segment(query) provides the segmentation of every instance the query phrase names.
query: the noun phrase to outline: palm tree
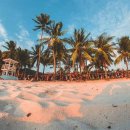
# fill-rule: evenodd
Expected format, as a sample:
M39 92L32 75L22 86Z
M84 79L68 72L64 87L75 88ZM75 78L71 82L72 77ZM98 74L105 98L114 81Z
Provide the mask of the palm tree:
M74 31L73 37L71 37L67 40L69 44L70 43L72 47L72 49L69 49L72 51L72 55L71 58L73 63L73 67L77 61L79 64L80 72L81 74L81 68L83 63L84 65L84 61L87 60L91 62L92 61L92 57L91 57L90 53L92 49L92 42L89 42L88 38L90 34L91 33L85 34L86 33L84 29L82 28L77 30L76 28Z
M47 32L48 28L48 24L49 26L51 22L50 17L49 15L41 13L38 17L37 15L35 20L34 18L33 20L37 25L35 27L34 31L39 30L41 30L41 38L39 39L42 39L38 41L41 41L43 38L43 33L46 32ZM40 56L41 52L41 46L39 46L40 48L37 50L39 50L38 54L39 52L38 56L40 57L38 57L37 66L37 74L36 72L37 76L36 74L37 80L38 80L39 69L41 56L41 54ZM41 42L40 44L42 44Z
M128 62L130 58L130 38L127 36L125 36L121 38L118 40L118 49L117 47L119 55L116 59L115 62L115 64L119 64L123 59L126 66L127 74L128 77Z
M20 47L16 49L16 58L19 63L19 71L20 69L24 70L24 78L25 76L27 67L28 68L30 68L31 64L30 66L31 62L30 64L30 54L29 50L25 49L21 49Z
M29 50L25 49L21 49L20 47L16 49L16 58L18 61L20 65L21 70L23 68L30 67L30 54Z
M39 75L39 57L40 57L40 61L41 61L43 55L43 47L41 48L41 45L38 44L36 45L35 45L35 47L32 47L32 51L30 53L31 54L31 63L33 67L36 62L37 69L38 70L36 73L35 78L36 78L36 80L38 80L38 77L37 76ZM41 49L41 51L38 50ZM39 53L40 52L40 53Z
M114 46L116 45L111 42L113 38L112 36L108 36L104 33L102 34L99 36L97 38L94 42L95 46L95 53L94 62L96 63L96 67L97 65L100 69L105 70L105 76L107 79L107 70L106 70L108 67L109 66L112 64L113 60L112 58L115 57L115 53L114 52L115 48Z
M45 67L48 65L53 64L53 58L50 50L48 49L46 49L43 54L41 59L41 63L43 66L43 74L44 76Z
M8 58L10 58L15 59L16 47L16 43L13 41L9 41L4 44L7 44L2 46L8 51Z
M48 48L49 46L49 48L52 52L53 58L54 74L54 81L56 78L56 67L58 59L61 59L62 56L62 59L65 52L65 50L66 48L64 44L65 40L66 39L63 39L60 37L64 35L66 31L62 31L63 24L61 23L63 22L59 22L57 23L53 22L52 24L51 22L50 29L49 31L48 29L48 33L50 37Z

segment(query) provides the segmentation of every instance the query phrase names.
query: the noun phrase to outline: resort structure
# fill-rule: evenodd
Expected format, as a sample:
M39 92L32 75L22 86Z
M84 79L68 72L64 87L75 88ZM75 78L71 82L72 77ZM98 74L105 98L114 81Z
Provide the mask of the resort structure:
M6 79L8 75L10 77L11 76L15 77L16 75L16 71L18 62L10 58L8 58L3 60L4 64L3 64L1 69L2 71L2 76L0 76L4 78L6 75Z

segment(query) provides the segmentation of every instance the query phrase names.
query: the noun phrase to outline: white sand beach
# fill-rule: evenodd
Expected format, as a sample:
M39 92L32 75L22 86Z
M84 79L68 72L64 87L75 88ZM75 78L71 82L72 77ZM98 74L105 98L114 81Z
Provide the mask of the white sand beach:
M115 80L110 80L78 82L40 82L18 81L7 81L1 80L0 83L0 130L105 130L109 129L114 130L130 130L130 79L119 79Z

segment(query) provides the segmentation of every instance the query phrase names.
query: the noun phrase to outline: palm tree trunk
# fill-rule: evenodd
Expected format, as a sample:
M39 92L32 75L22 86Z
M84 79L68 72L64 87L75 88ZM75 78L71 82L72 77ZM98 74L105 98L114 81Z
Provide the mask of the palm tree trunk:
M36 79L37 81L39 77L39 72L40 62L40 58L39 53L40 55L40 46L39 48L38 55L37 66Z
M61 67L61 61L59 62L60 66L60 80L62 80L62 76Z
M107 80L107 71L105 66L105 77Z
M24 67L24 80L26 77L26 67Z
M43 65L43 69L42 80L44 80L44 77L45 65Z
M56 60L55 51L53 49L53 60L54 72L54 81L56 78Z
M40 45L38 53L38 58L37 67L36 80L38 80L39 76L39 70L40 66L41 54L41 45ZM42 40L43 35L43 31L42 29L41 38L40 40Z
M45 65L43 65L43 74L44 76L45 66Z
M37 69L36 76L36 80L38 80L39 76L39 60L38 58L37 65Z
M79 66L80 68L80 75L81 73L81 62Z
M128 60L125 60L127 72L127 78L128 76Z
M105 77L107 80L107 68L105 63L104 62L105 72Z
M79 62L80 73L81 75L81 52L80 54L80 64Z

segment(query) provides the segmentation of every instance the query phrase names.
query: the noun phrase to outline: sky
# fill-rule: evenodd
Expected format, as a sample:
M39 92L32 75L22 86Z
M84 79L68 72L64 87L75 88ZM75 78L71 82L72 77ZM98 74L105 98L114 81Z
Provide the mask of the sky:
M50 15L51 19L55 20L57 22L63 22L64 27L63 28L68 31L67 32L66 36L71 36L73 32L74 28L79 28L84 27L88 33L89 32L90 32L92 37L95 37L99 35L104 32L108 33L110 35L115 36L115 40L116 39L122 36L126 35L130 36L130 1L128 0L0 0L0 48L3 49L2 46L5 42L5 41L12 40L16 41L19 47L31 49L30 48L35 45L38 38L40 32L38 31L33 31L33 29L35 25L34 21L32 19L39 15L41 14L39 13L46 13Z

